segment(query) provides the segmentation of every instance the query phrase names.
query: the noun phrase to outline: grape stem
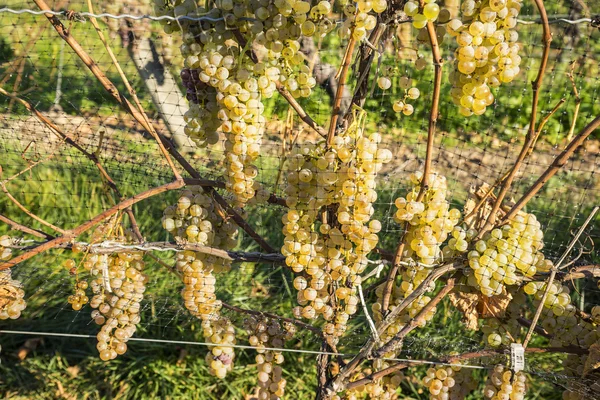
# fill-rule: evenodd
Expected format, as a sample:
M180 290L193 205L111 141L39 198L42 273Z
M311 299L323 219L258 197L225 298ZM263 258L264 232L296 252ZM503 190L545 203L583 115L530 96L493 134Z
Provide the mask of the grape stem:
M600 115L599 115L585 127L582 130L567 146L559 156L555 158L553 162L531 187L527 191L503 218L504 221L508 220L516 215L539 191L547 182L552 177L563 167L576 150L580 147L590 134L594 132L600 125Z
M421 202L428 188L433 154L433 147L437 121L439 114L439 106L442 78L442 67L443 61L440 50L435 29L434 23L428 20L427 27L427 32L429 37L432 53L434 65L434 87L428 128L428 132L424 170L419 192L416 201ZM400 266L400 263L405 246L405 238L410 223L406 222L404 228L404 232L398 244L394 258L394 263L389 272L382 300L382 312L384 315L388 312L393 285Z
M373 352L372 357L377 358L383 357L384 354L395 351L400 347L405 336L425 322L427 314L434 310L438 303L445 298L454 287L455 285L455 278L449 278L445 285L427 305L421 309L421 311L405 325L402 328L399 332L382 347Z
M40 238L51 239L55 238L53 236L46 233L42 231L31 228L21 224L5 216L0 214L0 220L10 226L12 230L17 230Z
M336 131L338 118L340 117L342 99L347 79L348 71L351 64L353 54L356 43L353 33L353 29L347 46L346 51L341 67L339 75L337 93L334 101L331 119L327 137L327 146L331 145Z
M504 181L485 224L476 237L481 238L485 232L489 231L494 225L496 221L498 211L514 179L536 139L536 121L540 89L547 66L552 38L548 18L543 0L534 0L541 17L543 29L543 44L544 46L540 65L536 79L532 83L533 101L528 131L525 142L512 168Z
M104 220L133 205L141 201L167 191L179 189L186 184L181 180L175 180L175 181L156 187L150 189L120 202L114 206L99 214L82 224L72 229L65 232L65 234L43 243L28 251L0 265L0 271L8 269L41 253L50 249L55 248L74 239L74 238L93 227Z
M98 170L102 178L108 186L115 194L118 200L122 200L124 199L121 193L113 179L110 176L99 160L96 153L91 153L87 151L59 128L58 126L40 112L28 102L25 100L7 93L4 89L0 88L0 94L7 96L12 98L21 104L30 112L42 123L45 125L62 140L77 150L92 162ZM127 208L125 211L129 217L132 229L138 240L143 241L143 237L140 232L136 219L131 208Z

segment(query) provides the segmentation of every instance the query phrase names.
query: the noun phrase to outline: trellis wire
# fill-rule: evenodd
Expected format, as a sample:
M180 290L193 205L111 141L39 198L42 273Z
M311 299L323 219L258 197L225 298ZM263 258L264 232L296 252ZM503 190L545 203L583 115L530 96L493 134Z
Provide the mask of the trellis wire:
M91 13L83 12L75 12L75 17L86 17L103 18L120 19L143 20L145 19L155 21L179 21L183 20L190 21L207 21L214 22L223 21L223 18L216 18L204 16L195 17L183 16L174 17L167 15L162 16L144 15L121 14L101 13ZM5 12L15 14L22 14L43 15L47 14L66 17L68 11L44 11L29 9L13 9L6 7L0 8L0 13ZM559 18L551 15L550 24L560 23L562 22L574 25L576 24L591 23L595 20L591 18L582 18L575 20L570 20L566 18ZM536 24L541 24L541 20L531 20L517 19L517 22L525 25ZM241 17L240 20L248 20L248 18Z
M171 340L148 338L131 337L129 341L169 344L194 345L213 347L222 347L257 350L267 350L279 352L298 353L316 355L328 355L346 357L352 357L357 354L327 352L302 349L279 348L273 347L263 347L244 345L217 344L206 342ZM0 330L0 334L6 334L25 335L72 338L81 338L96 339L95 335L76 334L52 332L24 331L8 330ZM395 358L380 358L386 361L403 362L415 364L429 365L454 366L462 367L472 369L479 369L486 370L491 368L482 366L463 364L457 364L426 360Z

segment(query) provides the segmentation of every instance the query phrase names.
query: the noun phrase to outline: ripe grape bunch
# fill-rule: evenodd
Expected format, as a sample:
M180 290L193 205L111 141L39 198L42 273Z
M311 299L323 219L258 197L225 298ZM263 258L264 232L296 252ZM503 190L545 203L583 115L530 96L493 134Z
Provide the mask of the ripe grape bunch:
M96 324L101 325L100 331L97 335L97 348L100 354L100 358L105 361L114 359L119 355L125 354L127 347L127 341L133 336L140 321L141 302L146 288L147 276L143 273L144 265L142 252L123 252L114 254L93 254L86 259L83 265L90 273L93 278L90 285L94 294L90 302L90 306L95 309L91 314L92 318ZM83 302L71 301L74 309L81 308ZM77 293L78 299L82 297Z
M491 89L512 81L519 74L521 59L519 55L518 34L515 28L522 4L521 0L466 0L461 4L462 20L456 19L449 21L446 27L449 34L455 37L458 45L456 52L455 68L450 75L450 80L453 86L451 94L453 100L459 107L459 111L463 116L480 115L495 101Z
M202 252L184 251L177 254L176 269L181 274L184 285L182 292L185 307L195 316L201 319L205 339L215 345L207 354L206 359L212 374L222 379L233 367L234 351L231 345L235 344L235 331L230 319L220 315L222 304L215 294L216 274L229 271L231 267L231 261ZM162 221L163 227L172 234L179 243L193 243L223 249L232 249L237 243L237 226L231 222L225 220L218 214L216 203L200 186L191 186L182 193L176 204L165 209Z
M289 210L283 217L285 240L281 251L286 258L286 264L298 275L294 281L294 286L298 291L298 301L301 306L294 309L295 316L313 319L320 315L328 322L325 327L326 334L338 337L344 333L349 317L357 311L358 299L355 288L360 282L360 275L368 265L367 256L377 244L381 223L371 218L374 212L372 204L376 200L375 177L383 164L389 162L392 156L390 150L377 148L382 137L377 132L365 137L360 116L344 133L335 137L330 147L323 141L316 145L304 144L294 150L289 158L286 193ZM337 315L331 306L329 290L334 281L337 286L335 294L340 306ZM320 210L332 205L329 219L319 221Z
M482 294L488 296L497 295L502 292L504 285L515 285L518 280L517 271L528 277L534 276L538 271L546 273L552 266L551 261L546 259L541 251L543 247L543 233L539 222L534 215L520 212L506 224L485 234L482 239L476 242L473 249L468 254L469 265L473 271L469 276L469 284L480 288Z
M281 365L284 361L283 352L272 349L280 349L284 347L286 341L291 340L296 331L295 326L287 322L281 323L275 319L253 316L244 321L244 326L249 335L249 344L257 348L257 353L256 360L258 368L258 400L280 400L284 395L286 381L282 376L282 369Z
M17 319L20 317L21 313L26 307L26 302L24 299L25 293L21 287L21 283L17 280L12 279L12 274L10 269L0 271L0 320L13 319ZM6 261L10 259L12 255L12 251L9 247L12 243L12 239L8 236L4 235L0 237L0 261Z
M431 272L432 267L442 259L441 247L460 219L461 213L456 209L451 209L446 199L448 192L446 178L436 173L431 173L429 177L429 186L422 196L422 200L418 201L423 175L419 172L411 174L410 180L413 187L406 197L400 197L395 200L396 212L394 217L397 222L403 222L407 224L407 231L403 240L406 245L401 258L405 264L401 269L401 281L393 287L390 300L390 311L398 305L420 285ZM419 313L432 299L426 295L421 295L404 310L387 330L383 338L390 338L400 331L405 323ZM373 304L372 309L377 323L382 320L381 308L385 283L376 288L376 293L378 301ZM433 317L436 309L432 309L423 321L425 322Z
M525 374L521 371L514 373L501 365L497 365L491 370L486 383L483 394L485 399L496 400L506 399L515 400L522 400L525 398L526 390L526 385L527 379Z
M422 383L429 389L430 395L430 400L462 400L477 387L477 383L467 369L456 364L451 366L437 366L434 368L429 368L425 377L423 378Z

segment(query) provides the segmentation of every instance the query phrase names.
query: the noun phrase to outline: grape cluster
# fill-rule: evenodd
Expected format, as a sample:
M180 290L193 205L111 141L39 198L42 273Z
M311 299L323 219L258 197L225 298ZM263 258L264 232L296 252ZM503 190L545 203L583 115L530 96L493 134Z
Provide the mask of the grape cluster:
M595 316L599 315L599 309L592 309L592 320L583 319L577 312L577 308L571 303L570 291L569 288L558 283L554 282L551 286L545 301L544 306L540 320L540 325L552 335L550 342L550 346L565 346L574 345L584 348L588 348L600 339L600 332L597 331ZM525 293L534 297L534 306L538 306L545 291L547 286L547 282L533 281L524 286L523 290Z
M401 382L405 379L405 375L400 371L395 372L361 386L356 387L346 391L344 398L344 400L356 400L366 398L373 400L397 400L399 397L397 392ZM373 369L366 368L352 376L350 382L355 381L371 374ZM390 366L384 362L378 370L380 370Z
M184 131L199 147L203 147L216 144L219 140L219 135L217 130L220 126L220 121L217 115L219 108L216 97L216 90L211 86L201 81L197 69L183 68L180 74L183 86L186 90L186 96L189 102L189 109L185 112L184 117L186 124Z
M257 348L258 355L256 356L256 360L258 367L258 400L277 400L283 397L286 384L286 380L282 376L282 369L281 365L284 361L284 356L280 351L272 350L265 348L283 348L285 342L291 339L295 333L296 329L294 325L286 322L280 324L277 320L264 317L254 317L254 316L244 321L244 326L249 335L249 343Z
M504 285L513 285L518 281L517 272L522 272L525 276L532 277L537 272L538 268L543 271L548 270L552 265L540 251L543 247L543 234L539 223L534 215L520 212L506 224L485 234L482 239L476 242L473 248L468 254L469 264L473 272L469 277L469 284L480 288L482 294L489 296L500 294L503 289Z
M401 99L395 101L392 106L393 110L397 113L401 113L407 116L414 114L414 106L408 102L411 100L417 100L420 96L420 92L418 88L412 87L412 80L405 76L400 78L399 84L400 88L404 90L404 97Z
M457 365L451 366L437 366L434 368L429 368L426 375L423 379L422 383L429 389L431 400L462 400L472 391L477 387L477 382L473 379L472 375L468 370Z
M294 286L298 291L298 301L301 306L294 309L295 316L313 319L321 314L327 322L324 329L327 334L339 337L345 331L348 318L356 312L359 300L355 290L360 281L360 275L368 265L367 256L378 242L377 234L381 228L381 222L371 219L374 212L373 203L377 197L375 190L375 176L384 163L390 162L392 156L390 150L378 148L382 135L374 133L367 137L364 133L360 123L356 122L334 139L330 147L323 142L314 145L304 144L294 149L289 158L286 193L289 210L283 217L285 240L281 251L286 258L286 264L298 275L294 281ZM330 287L335 282L337 287L335 294L339 306L337 316L330 304ZM328 219L319 223L318 218L323 207L327 207Z
M182 295L185 306L191 314L201 319L205 339L213 344L222 346L212 347L206 358L211 374L222 378L233 368L234 351L232 346L235 342L234 327L229 319L220 315L222 304L215 294L216 274L231 270L231 261L205 253L186 250L177 254L176 269L181 275L184 285ZM235 224L222 218L218 212L216 202L199 186L191 186L183 191L176 204L168 207L163 211L162 226L172 234L177 242L188 242L227 250L235 247L238 230Z
M433 172L429 177L429 185L424 194L422 201L416 201L421 187L422 176L420 172L412 173L410 178L413 188L405 197L400 197L395 200L397 210L394 217L397 222L404 222L408 225L404 240L406 245L402 255L402 260L406 265L401 268L401 283L395 283L391 293L390 310L395 308L421 284L430 273L434 264L440 261L442 256L441 246L445 242L460 218L461 214L457 209L451 209L447 200L447 185L445 177ZM410 304L387 330L384 336L390 338L400 331L406 322L417 315L432 299L426 295L422 295ZM382 321L381 306L385 283L376 288L376 293L378 300L372 307L376 322ZM432 310L421 323L425 323L432 318L436 310Z
M21 287L23 285L19 281L12 279L12 274L10 269L0 271L0 320L12 319L16 319L20 317L21 313L26 307L26 301L23 299L25 294ZM12 251L9 247L12 243L12 239L8 236L4 235L0 237L0 261L6 261L10 259L12 255Z
M400 197L395 200L396 212L394 217L397 222L408 222L408 228L405 238L406 247L403 256L404 261L410 260L419 265L430 267L441 259L441 246L446 240L457 224L461 216L460 210L450 209L450 205L446 199L448 192L446 178L438 173L431 173L429 177L429 185L424 194L422 201L417 201L418 195L421 189L420 185L422 178L422 173L416 172L409 177L414 188L404 197ZM463 246L461 241L458 246Z
M522 59L519 55L518 34L514 29L517 23L517 17L522 5L521 0L467 0L460 5L464 21L455 18L449 22L446 27L449 34L455 37L458 45L456 52L455 68L450 75L450 80L453 86L451 93L452 99L459 107L459 111L463 116L478 115L483 114L488 106L494 102L494 97L490 89L512 81L520 71L519 65Z
M233 345L236 343L235 334L235 328L230 319L223 316L212 314L210 318L202 320L203 335L205 339L214 345L206 355L205 360L209 368L209 373L214 376L221 379L225 377L227 373L233 369L233 363L235 356Z
M527 379L525 374L521 371L520 371L515 374L501 365L497 365L490 373L486 382L483 394L485 399L498 400L503 399L518 400L522 400L525 398L526 388L526 383Z
M114 254L94 254L88 257L84 263L84 267L88 270L93 278L90 285L94 294L90 302L90 306L95 309L91 315L95 323L102 326L97 336L97 348L103 361L115 359L119 355L125 354L127 348L127 342L133 335L140 320L140 303L146 288L147 276L143 273L144 265L141 252L122 252ZM79 288L71 303L74 309L81 308L85 294L84 289Z

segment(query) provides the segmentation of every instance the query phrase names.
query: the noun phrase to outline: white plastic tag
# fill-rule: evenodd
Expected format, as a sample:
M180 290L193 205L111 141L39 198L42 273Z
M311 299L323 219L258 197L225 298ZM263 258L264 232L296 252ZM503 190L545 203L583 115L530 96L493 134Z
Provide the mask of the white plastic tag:
M525 363L524 356L524 349L521 343L511 343L511 368L515 373L524 370Z

